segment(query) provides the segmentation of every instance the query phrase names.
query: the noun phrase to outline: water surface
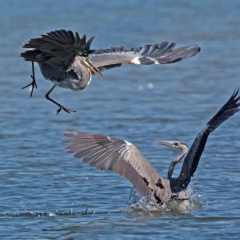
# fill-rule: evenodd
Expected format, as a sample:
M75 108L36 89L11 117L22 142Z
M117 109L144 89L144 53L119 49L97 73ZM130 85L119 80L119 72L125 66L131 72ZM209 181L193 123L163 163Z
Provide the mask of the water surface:
M160 172L162 176L166 176L169 163L178 153L153 143L157 140L182 140L190 145L198 132L229 97L235 88L240 86L239 80L240 50L239 39L240 1L221 1L217 3L209 1L137 1L133 0L126 2L84 1L50 1L10 0L1 2L0 77L0 117L0 151L1 155L0 188L0 236L4 239L78 239L82 238L111 239L157 239L186 239L186 237L197 239L238 239L240 234L239 226L240 218L239 196L240 184L240 168L239 115L235 116L221 126L210 137L196 173L190 185L195 203L194 207L188 212L132 211L127 204L131 190L131 183L114 173L98 171L81 163L81 161L66 153L62 142L63 138L62 133L68 128L119 137L134 143ZM96 37L92 45L95 49L122 44L131 47L137 47L143 44L170 41L176 42L178 46L197 44L202 47L202 51L193 58L176 64L156 66L126 66L104 72L104 80L94 77L89 87L80 93L76 93L63 89L56 89L51 96L68 107L77 110L77 113L55 115L56 106L45 100L44 95L52 85L43 79L38 68L36 70L38 88L30 99L29 91L20 89L30 82L31 64L23 61L19 56L22 43L45 32L63 28L70 29L81 33Z

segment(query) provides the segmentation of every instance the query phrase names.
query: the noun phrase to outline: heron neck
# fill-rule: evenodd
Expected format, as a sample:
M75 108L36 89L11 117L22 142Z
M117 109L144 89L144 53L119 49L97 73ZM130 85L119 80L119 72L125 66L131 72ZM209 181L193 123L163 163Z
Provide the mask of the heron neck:
M169 180L172 179L173 175L174 169L177 163L180 162L187 153L188 152L188 148L187 147L183 147L181 148L181 152L178 156L178 157L173 160L170 164L168 171L168 178Z

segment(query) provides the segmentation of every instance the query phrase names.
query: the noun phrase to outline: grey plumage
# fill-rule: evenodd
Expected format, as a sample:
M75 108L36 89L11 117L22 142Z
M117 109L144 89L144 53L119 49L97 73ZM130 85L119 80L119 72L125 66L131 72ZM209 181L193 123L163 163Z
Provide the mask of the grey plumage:
M22 46L27 50L20 54L25 59L24 60L38 63L41 71L45 79L52 81L54 85L46 95L46 98L59 106L57 113L62 109L67 112L71 112L71 110L64 107L53 100L49 96L51 92L56 86L77 91L83 90L90 82L93 74L95 74L102 78L101 71L119 66L123 64L141 64L145 65L152 64L164 64L177 62L191 57L195 55L200 51L200 47L196 46L196 45L178 48L174 49L175 44L170 42L163 42L159 44L147 45L137 48L127 48L123 46L119 46L96 50L90 49L94 37L91 37L88 41L85 34L82 39L76 31L75 35L72 31L61 30L57 30L42 35L38 38L34 38ZM31 97L33 92L33 89L37 87L34 72L34 66L32 63L32 83L31 83L24 87L32 86Z
M123 46L112 47L107 49L94 50L93 49L89 55L90 60L96 67L101 68L113 66L113 67L118 66L122 64L141 64L145 65L154 64L164 64L177 62L191 57L198 53L201 49L195 45L173 49L175 46L175 44L171 42L163 42L159 44L149 45L145 45L139 48L134 48L128 49Z
M183 195L182 192L188 185L193 175L197 168L201 155L203 151L209 135L214 130L230 117L240 110L239 96L238 95L239 90L233 92L233 94L217 113L198 134L191 147L189 152L186 144L179 141L162 141L157 143L182 149L181 153L170 165L169 170L168 179L164 179L133 144L126 141L111 137L79 131L71 130L64 134L68 139L64 140L69 153L73 153L75 157L83 159L84 162L101 170L112 170L129 180L140 194L145 197L150 196L154 197L158 203L162 203L167 202L173 198L177 198L181 199ZM173 178L172 174L175 166L186 154L181 171L178 178Z

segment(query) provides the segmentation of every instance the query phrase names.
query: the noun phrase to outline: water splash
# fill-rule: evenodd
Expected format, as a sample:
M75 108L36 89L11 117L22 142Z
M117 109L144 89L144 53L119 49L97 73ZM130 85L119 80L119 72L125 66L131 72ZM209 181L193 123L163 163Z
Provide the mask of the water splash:
M175 212L176 214L183 213L188 213L201 207L202 205L198 200L196 196L200 196L192 193L194 192L190 186L186 191L183 192L184 198L187 200L173 199L168 202L161 205L160 205L156 202L154 198L150 197L147 197L141 198L141 196L137 193L135 189L132 189L128 200L126 209L123 209L123 211L130 212L136 212L140 211L151 212L157 212L174 214Z

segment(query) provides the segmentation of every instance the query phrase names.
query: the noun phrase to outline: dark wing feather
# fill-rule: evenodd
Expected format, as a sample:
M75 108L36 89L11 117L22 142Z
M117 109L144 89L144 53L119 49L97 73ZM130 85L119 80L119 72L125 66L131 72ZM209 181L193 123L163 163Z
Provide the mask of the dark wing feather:
M189 151L184 160L182 168L180 174L178 178L174 180L175 185L172 190L173 192L177 192L181 191L187 187L193 175L196 170L201 156L208 138L209 134L212 132L225 121L232 116L237 112L240 111L239 105L240 106L239 99L240 101L240 96L238 96L239 89L233 92L232 96L229 99L207 124L199 133L195 139Z
M178 48L174 49L175 44L171 42L162 42L162 43L150 45L145 45L141 47L137 48L132 48L128 49L123 46L118 46L105 49L91 50L89 54L89 57L94 66L100 68L104 68L108 67L109 68L117 66L128 63L129 64L142 64L146 65L151 64L161 64L172 63L186 59L191 57L197 54L201 49L197 46L190 46Z
M88 56L90 49L91 44L94 38L95 37L91 37L87 42L85 34L81 39L76 31L75 36L72 31L61 30L57 30L42 35L38 38L31 39L28 43L24 44L23 48L27 49L31 48L31 50L27 50L20 55L27 61L41 62L62 70L68 70L75 59L76 56Z
M156 184L160 178L165 185L164 180L160 176L153 166L149 163L134 145L125 141L119 139L106 136L71 130L69 132L64 134L66 136L70 138L64 141L68 144L66 148L67 148L69 153L74 153L76 158L82 158L84 162L99 169L104 170L111 170L116 172L130 181L139 193L143 196L148 196L152 194L156 191Z

